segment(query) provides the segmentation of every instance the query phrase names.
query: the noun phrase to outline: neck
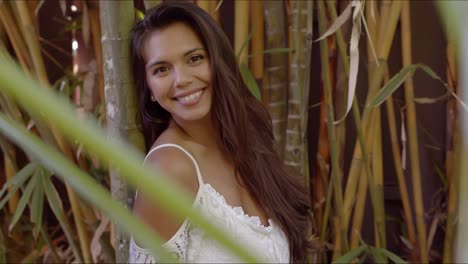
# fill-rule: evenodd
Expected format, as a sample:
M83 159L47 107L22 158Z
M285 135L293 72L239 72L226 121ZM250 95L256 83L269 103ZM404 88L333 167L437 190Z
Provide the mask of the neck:
M211 116L207 115L206 117L200 120L193 121L179 120L172 118L169 125L178 127L180 130L194 142L206 149L218 149L219 147L218 136L215 129Z

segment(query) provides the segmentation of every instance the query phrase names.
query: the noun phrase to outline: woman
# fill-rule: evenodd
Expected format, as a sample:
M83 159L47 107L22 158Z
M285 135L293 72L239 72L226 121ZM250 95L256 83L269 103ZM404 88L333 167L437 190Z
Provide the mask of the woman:
M243 83L232 47L222 30L208 14L194 4L183 1L164 3L148 11L144 19L134 26L132 43L133 73L136 84L140 118L148 152L145 163L156 168L193 198L194 206L248 247L264 262L303 262L305 258L307 244L306 233L306 221L309 202L306 192L297 179L288 175L275 149L271 123L267 112ZM178 221L152 203L142 193L135 198L134 213L166 240L164 247L175 253L182 262L239 262L236 258L186 219ZM157 258L131 240L130 262L157 262Z

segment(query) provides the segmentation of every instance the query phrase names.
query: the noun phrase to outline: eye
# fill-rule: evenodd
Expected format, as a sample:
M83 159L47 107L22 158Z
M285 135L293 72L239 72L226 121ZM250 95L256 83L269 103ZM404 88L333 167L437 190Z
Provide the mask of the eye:
M204 59L204 56L202 55L195 55L189 58L189 63L193 63L200 62L200 60Z
M168 71L170 69L167 67L163 66L161 67L155 68L153 71L153 75L163 74L164 73Z

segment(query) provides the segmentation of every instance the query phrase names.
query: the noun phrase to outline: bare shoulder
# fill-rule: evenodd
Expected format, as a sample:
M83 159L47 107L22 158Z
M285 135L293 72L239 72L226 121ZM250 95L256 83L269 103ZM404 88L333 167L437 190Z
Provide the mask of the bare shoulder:
M146 159L145 165L155 169L155 177L162 177L166 178L187 193L191 197L195 199L196 193L198 189L198 183L196 169L194 164L190 157L181 150L172 146L159 147L157 150L151 152ZM177 231L182 224L183 219L175 219L148 199L142 192L136 198L133 210L134 214L146 223L163 238L170 239ZM183 143L172 136L164 135L164 137L158 139L155 143L152 148L166 144L175 144L184 148Z

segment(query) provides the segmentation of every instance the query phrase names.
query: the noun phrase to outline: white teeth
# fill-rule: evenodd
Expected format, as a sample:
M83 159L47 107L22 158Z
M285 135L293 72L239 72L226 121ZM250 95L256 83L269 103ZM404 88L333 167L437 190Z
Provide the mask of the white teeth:
M180 98L179 99L180 102L185 103L189 103L194 101L198 99L200 96L202 92L202 90L199 91L184 97Z

